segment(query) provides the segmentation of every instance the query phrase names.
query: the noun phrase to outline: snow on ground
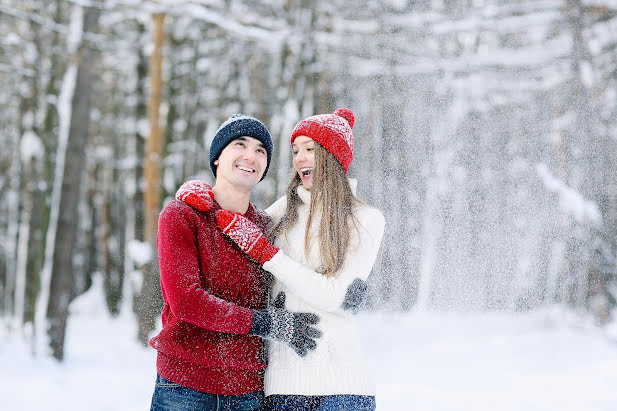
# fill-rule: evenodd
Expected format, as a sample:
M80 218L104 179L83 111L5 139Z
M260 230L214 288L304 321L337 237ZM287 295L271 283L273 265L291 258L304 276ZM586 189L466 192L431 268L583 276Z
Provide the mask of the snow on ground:
M361 332L370 365L376 377L378 410L560 410L617 410L617 342L615 338L572 313L557 308L527 313L464 313L360 314ZM8 334L6 325L0 321L0 408L5 411L44 410L128 410L148 410L155 377L155 352L134 342L136 324L130 314L112 320L105 312L101 291L93 290L71 304L72 315L67 332L66 359L63 364L49 358L31 358L29 346L21 335Z
M375 371L378 384L378 410L521 410L566 411L617 410L617 341L601 330L570 314L556 309L522 314L488 313L474 314L432 313L385 316L378 314L364 315L363 323L367 325L364 335L371 365Z

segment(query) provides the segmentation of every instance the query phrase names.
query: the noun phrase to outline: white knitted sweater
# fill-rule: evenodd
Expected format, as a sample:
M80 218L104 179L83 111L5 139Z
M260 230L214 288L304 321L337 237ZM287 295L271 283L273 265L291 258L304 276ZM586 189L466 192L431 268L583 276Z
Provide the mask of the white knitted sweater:
M366 280L370 273L378 253L384 230L385 221L382 213L377 209L367 206L360 206L354 211L359 223L359 233L352 229L350 247L343 267L333 279L315 271L319 264L319 252L314 244L307 262L304 251L304 235L310 203L310 192L300 186L297 190L303 203L298 207L299 217L294 227L274 242L281 250L272 259L264 264L264 268L277 278L271 293L273 297L283 290L286 295L286 308L293 312L314 312L321 318L318 327L324 334L317 341L317 348L311 351L304 357L300 357L288 346L278 343L270 343L265 381L265 394L312 395L329 395L342 394L375 395L374 384L365 364L356 329L356 319L353 314L340 308L348 287L355 278ZM277 220L283 215L286 205L286 197L282 197L265 211ZM317 230L320 222L318 218L313 221L313 229ZM349 179L355 196L356 180Z

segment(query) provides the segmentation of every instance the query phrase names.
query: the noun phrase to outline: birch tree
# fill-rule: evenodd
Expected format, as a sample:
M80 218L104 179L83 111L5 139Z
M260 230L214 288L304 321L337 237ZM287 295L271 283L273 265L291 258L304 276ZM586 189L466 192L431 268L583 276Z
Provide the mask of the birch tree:
M68 306L73 293L72 260L75 243L76 226L73 224L85 154L84 150L88 135L90 100L89 90L92 79L90 71L94 56L92 50L82 44L83 29L90 30L96 27L99 14L98 10L88 8L85 12L80 5L75 5L71 19L71 30L69 34L67 48L73 60L69 65L65 74L62 91L59 97L60 125L60 134L57 154L50 223L47 235L45 264L43 268L41 292L38 305L39 338L43 338L42 333L48 333L50 347L55 358L62 361L64 354L64 341L68 312Z

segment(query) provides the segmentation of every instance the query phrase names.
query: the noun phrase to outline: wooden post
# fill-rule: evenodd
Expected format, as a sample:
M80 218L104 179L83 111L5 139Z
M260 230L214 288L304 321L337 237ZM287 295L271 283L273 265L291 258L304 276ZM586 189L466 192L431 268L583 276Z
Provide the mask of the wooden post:
M153 48L150 58L150 94L148 102L147 114L150 127L150 132L146 141L144 168L145 190L144 194L145 212L145 234L144 239L153 245L156 238L158 216L161 199L161 191L160 187L163 143L163 135L160 123L160 109L162 89L162 48L164 37L164 22L165 14L155 14L152 19L153 27Z
M161 308L161 301L158 268L155 245L159 212L161 204L161 183L163 148L163 134L160 122L160 108L162 92L162 49L164 38L164 24L165 14L153 14L152 21L153 48L150 58L149 72L150 82L150 92L147 110L150 132L146 141L144 165L144 217L145 221L144 234L144 241L150 244L154 258L142 268L143 276L143 281L140 293L135 298L135 308L138 318L138 339L143 345L147 345L150 332L154 329L156 320Z

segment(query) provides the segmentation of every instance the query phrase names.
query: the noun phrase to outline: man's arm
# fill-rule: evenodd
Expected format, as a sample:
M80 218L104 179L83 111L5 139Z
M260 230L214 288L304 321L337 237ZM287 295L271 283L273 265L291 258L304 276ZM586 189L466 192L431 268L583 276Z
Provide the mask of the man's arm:
M161 286L164 297L174 315L183 321L213 331L246 335L251 334L285 343L302 356L316 347L315 339L322 335L314 326L320 320L315 314L290 312L283 307L273 306L263 310L253 310L242 307L211 295L200 286L200 271L194 219L196 215L190 207L177 200L166 205L159 218L159 227L157 239L161 277Z
M246 335L251 328L253 315L251 310L226 301L210 294L201 287L195 220L197 216L192 208L178 201L171 201L162 211L159 217L157 240L162 291L165 299L174 315L183 321L213 331Z

